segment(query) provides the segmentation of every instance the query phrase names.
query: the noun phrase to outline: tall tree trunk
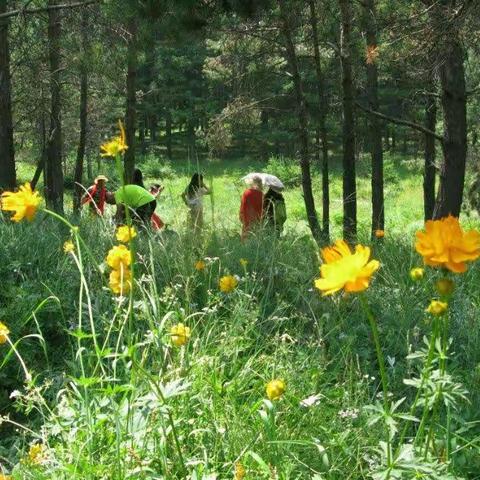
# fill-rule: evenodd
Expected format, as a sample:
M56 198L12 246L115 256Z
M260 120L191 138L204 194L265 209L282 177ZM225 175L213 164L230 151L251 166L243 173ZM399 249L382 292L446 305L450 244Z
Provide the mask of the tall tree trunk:
M167 155L168 159L172 160L172 117L171 113L168 109L166 112L165 118L166 124L166 141Z
M45 167L45 195L47 207L59 213L63 213L63 197L64 187L62 165L62 142L61 119L61 89L60 44L61 27L60 20L60 11L57 9L49 9L48 14L48 32L50 75L51 106L50 117L50 129L48 138L47 155ZM49 6L55 6L58 0L49 0Z
M280 11L282 23L281 27L285 41L285 49L286 59L292 75L294 85L296 102L296 107L299 125L298 126L298 132L300 148L300 162L302 178L302 185L307 217L310 229L315 240L319 243L321 236L321 232L315 208L314 198L312 188L309 153L308 126L308 120L302 82L299 70L296 52L292 37L292 33L287 11L284 0L279 0Z
M127 96L126 103L126 120L125 124L126 134L126 140L128 147L125 153L124 160L124 170L125 180L129 183L132 179L135 166L135 140L136 118L136 88L137 66L137 23L136 18L132 16L129 22L129 30L130 38L128 42L127 76L126 83Z
M327 242L330 236L329 227L329 172L328 149L328 144L326 124L326 119L327 99L325 93L324 77L322 72L320 55L318 31L318 22L315 5L315 0L309 0L310 14L310 21L312 30L315 64L317 80L317 90L319 105L319 120L318 131L322 146L322 160L321 164L322 172L322 234Z
M372 190L372 216L371 233L373 239L376 230L384 230L384 182L383 167L382 134L381 121L374 115L369 116L369 144L371 156L372 168L371 186ZM364 4L365 8L365 13L364 17L366 34L367 56L366 66L367 76L367 96L370 110L379 111L378 86L378 71L376 62L377 36L375 0L366 0Z
M436 9L441 9L438 19L437 32L448 22L451 26L443 39L442 47L439 51L440 59L439 75L440 79L444 129L443 148L444 159L440 173L440 183L434 211L434 218L440 218L450 215L459 216L463 198L466 162L467 144L466 93L464 61L464 51L456 28L450 20L446 13L453 14L451 7L443 4Z
M83 169L85 153L87 128L87 111L88 89L87 51L88 33L88 11L85 7L82 12L81 25L81 33L82 57L80 67L80 131L74 177L74 187L73 210L77 214L80 210L82 193L83 193L82 183L83 179Z
M435 205L435 178L436 174L435 157L435 144L436 140L433 136L425 134L424 171L423 189L424 199L424 220L426 221L433 218ZM432 131L436 131L436 122L437 108L435 95L427 95L425 107L425 127ZM430 92L434 92L434 83L432 78L427 85L426 90Z
M15 159L14 152L11 94L10 60L8 36L9 24L9 18L4 18L0 20L0 189L14 189L16 185ZM0 14L5 13L7 9L7 0L0 0Z
M357 231L357 209L356 186L355 157L355 136L354 113L354 90L352 74L351 47L351 21L352 17L351 0L339 0L341 15L341 57L342 77L343 99L343 232L344 238L351 240L355 240Z
M39 180L41 175L44 170L47 159L48 151L47 153L48 145L46 127L45 114L42 112L40 123L41 145L41 154L40 159L37 164L36 171L35 169L34 175L30 183L32 190L34 190Z

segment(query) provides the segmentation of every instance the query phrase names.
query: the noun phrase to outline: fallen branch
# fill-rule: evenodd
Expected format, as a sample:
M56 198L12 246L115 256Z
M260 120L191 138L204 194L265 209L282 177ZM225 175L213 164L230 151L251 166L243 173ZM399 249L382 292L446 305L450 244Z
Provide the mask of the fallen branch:
M104 0L85 0L85 1L68 4L62 4L46 6L46 7L26 9L22 8L14 10L0 14L0 19L7 18L19 15L32 14L47 12L51 10L57 10L74 8L86 6L97 3L100 3Z
M425 134L433 137L443 144L443 137L419 124L406 120L404 120L389 116L376 111L370 109L362 105L358 102L355 102L355 105L362 110L371 115L374 115L388 122L400 125L407 126L411 128L419 131Z

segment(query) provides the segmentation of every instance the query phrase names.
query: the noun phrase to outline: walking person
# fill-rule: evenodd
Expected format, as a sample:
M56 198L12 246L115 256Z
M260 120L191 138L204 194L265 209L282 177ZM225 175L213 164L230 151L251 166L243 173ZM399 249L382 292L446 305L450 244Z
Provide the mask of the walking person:
M283 195L278 190L271 186L264 197L263 204L263 216L266 227L274 230L277 236L280 236L283 230L283 226L287 218L285 202Z
M241 201L239 216L242 226L242 240L245 240L249 233L259 226L261 222L263 213L263 203L262 180L258 175L251 178L251 186L243 193Z
M204 184L203 175L198 173L194 173L188 186L182 194L181 196L184 202L189 208L189 226L191 230L198 233L203 227L203 196L211 193L210 189Z

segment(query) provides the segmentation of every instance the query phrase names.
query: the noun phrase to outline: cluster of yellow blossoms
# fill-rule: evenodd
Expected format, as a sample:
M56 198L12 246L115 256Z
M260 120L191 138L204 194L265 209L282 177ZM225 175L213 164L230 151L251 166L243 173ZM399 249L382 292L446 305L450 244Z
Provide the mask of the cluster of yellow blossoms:
M121 244L123 245L117 245L111 248L106 257L106 263L112 270L109 277L109 285L112 292L118 295L123 295L128 294L131 288L131 280L132 276L130 267L132 263L132 252L126 247L128 246ZM116 236L119 241L129 241L136 236L136 232L134 228L121 226L117 230Z
M8 340L8 336L10 332L6 325L1 322L0 323L0 344L3 344L7 342Z

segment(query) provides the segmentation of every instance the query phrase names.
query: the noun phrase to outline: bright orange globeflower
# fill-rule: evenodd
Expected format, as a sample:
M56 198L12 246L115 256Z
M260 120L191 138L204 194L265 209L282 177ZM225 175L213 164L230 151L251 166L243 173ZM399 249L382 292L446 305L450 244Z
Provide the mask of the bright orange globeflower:
M102 149L101 157L114 157L119 154L123 154L128 148L126 144L126 136L124 127L120 119L118 123L120 131L120 135L101 145L101 151Z
M1 195L0 206L2 210L16 212L12 217L13 222L19 222L25 218L29 221L33 221L41 201L41 198L37 191L32 191L30 183L28 182L21 186L17 192L6 191Z
M371 278L375 271L379 268L380 264L377 260L370 260L370 248L362 245L357 245L353 254L347 243L343 240L337 240L333 246L322 249L321 254L324 262L320 269L321 277L315 281L316 288L322 291L324 295L329 295L343 289L347 292L359 292L368 288Z
M378 229L374 232L375 237L381 239L379 238L383 238L385 237L385 233L384 230Z
M476 260L480 255L480 233L475 230L464 232L459 223L458 218L450 216L437 220L430 220L425 223L425 231L420 231L416 233L417 240L415 246L417 251L423 258L426 265L437 267L443 267L455 273L462 273L466 271L466 262Z

